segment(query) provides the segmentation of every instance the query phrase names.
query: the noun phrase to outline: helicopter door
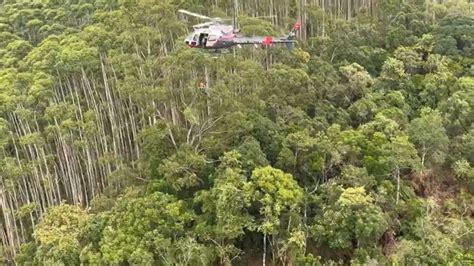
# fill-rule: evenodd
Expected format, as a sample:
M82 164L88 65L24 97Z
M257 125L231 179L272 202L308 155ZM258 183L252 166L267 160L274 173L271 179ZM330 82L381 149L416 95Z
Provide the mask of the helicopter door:
M208 34L206 33L201 33L199 37L199 46L204 47L206 47L207 40L208 38Z

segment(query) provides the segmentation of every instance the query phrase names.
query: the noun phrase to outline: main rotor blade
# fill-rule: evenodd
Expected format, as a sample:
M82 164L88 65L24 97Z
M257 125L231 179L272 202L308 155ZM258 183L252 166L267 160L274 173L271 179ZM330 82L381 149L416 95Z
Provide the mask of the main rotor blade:
M193 28L198 29L196 28L207 27L213 25L215 25L215 22L206 22L204 23L193 25Z
M253 18L257 19L270 18L275 18L278 16L274 15L269 16L271 15L267 16L263 16L247 17L248 18ZM219 21L220 22L229 21L233 20L233 18L213 18ZM247 18L244 16L240 17L243 18Z
M203 19L211 20L215 20L215 19L202 15L185 10L181 9L179 10L178 11L178 12L191 16L197 17Z

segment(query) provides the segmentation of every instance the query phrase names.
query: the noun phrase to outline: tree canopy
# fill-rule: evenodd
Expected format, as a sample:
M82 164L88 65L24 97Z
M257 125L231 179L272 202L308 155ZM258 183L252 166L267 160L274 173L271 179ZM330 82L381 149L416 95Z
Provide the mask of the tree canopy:
M447 264L474 265L474 230L474 3L465 0L451 1L334 0L308 1L265 0L237 2L236 12L242 35L284 35L296 21L301 23L294 51L283 46L255 47L246 46L218 54L184 46L184 39L198 19L182 17L177 11L181 8L213 17L231 18L233 1L185 0L52 0L34 1L2 0L0 10L0 265L248 265Z

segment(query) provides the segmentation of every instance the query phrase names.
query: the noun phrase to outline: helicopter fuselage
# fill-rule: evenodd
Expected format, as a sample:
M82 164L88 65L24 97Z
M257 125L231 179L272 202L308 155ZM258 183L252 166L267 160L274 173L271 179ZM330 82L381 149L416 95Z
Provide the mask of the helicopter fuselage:
M197 28L190 34L186 37L185 42L188 46L195 48L210 49L218 49L229 48L235 45L234 38L238 36L234 34L232 26L220 25L216 25L214 26L210 26L207 28Z
M285 44L291 50L295 42L294 38L299 27L298 23L295 24L289 35L275 38L271 36L255 36L251 37L241 36L236 32L233 26L220 24L220 23L213 22L211 23L204 23L194 26L194 31L186 37L185 42L187 45L193 48L198 48L206 50L216 51L221 49L224 50L234 46L249 45L262 46L260 47L270 46L274 44Z
M193 26L194 30L185 39L185 44L193 48L197 48L217 51L220 49L226 49L235 46L247 45L264 46L271 46L274 44L285 44L291 50L296 42L295 38L296 36L296 31L300 29L300 24L298 23L294 24L293 28L287 36L275 38L271 36L264 36L244 37L237 34L239 32L236 28L236 18L234 13L234 21L233 25L229 25L221 23L222 19L220 18L213 18L180 9L179 12L188 15L200 18L201 19L209 20L209 22L201 23Z

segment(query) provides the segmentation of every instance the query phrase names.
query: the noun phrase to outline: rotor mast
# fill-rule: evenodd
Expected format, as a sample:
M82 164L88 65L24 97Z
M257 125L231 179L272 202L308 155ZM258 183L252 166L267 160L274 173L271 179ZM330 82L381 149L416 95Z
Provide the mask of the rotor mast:
M238 24L237 17L239 13L238 12L238 0L234 0L233 3L233 31L236 31L238 26Z

